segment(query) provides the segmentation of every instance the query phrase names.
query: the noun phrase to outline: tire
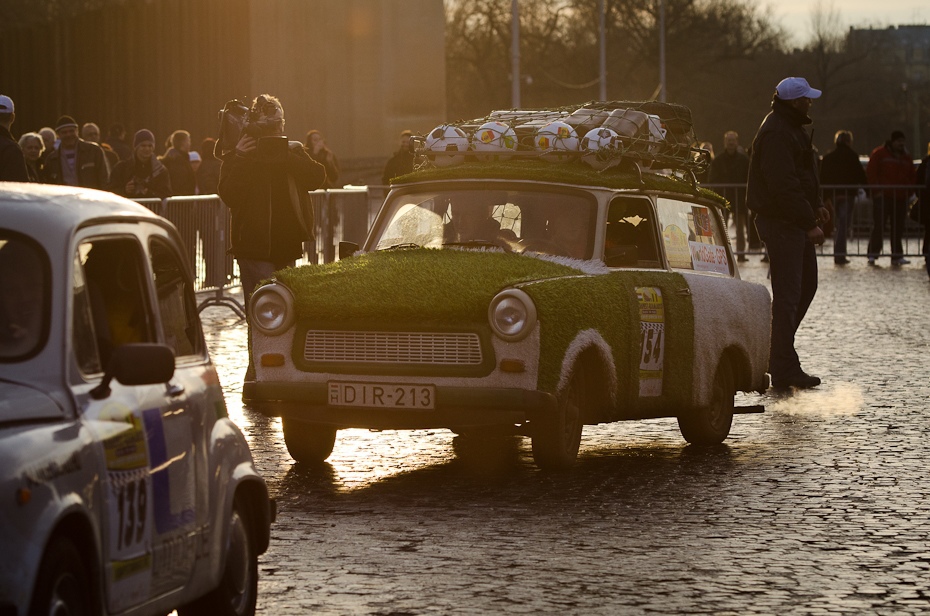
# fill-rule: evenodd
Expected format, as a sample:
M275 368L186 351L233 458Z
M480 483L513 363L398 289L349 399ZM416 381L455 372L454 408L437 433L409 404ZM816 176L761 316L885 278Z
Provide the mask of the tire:
M56 616L60 614L71 616L90 616L94 614L93 583L86 564L81 557L79 550L72 541L64 537L58 537L52 541L47 549L40 566L29 612L30 616Z
M735 390L733 373L728 362L722 361L716 372L713 385L711 402L707 407L696 409L686 415L678 417L679 427L683 437L690 443L703 446L716 445L724 441L728 436L732 423L734 406Z
M237 496L231 515L227 545L226 561L219 585L211 591L193 602L178 609L179 616L195 616L208 614L219 616L253 616L256 608L258 575L256 543L253 536L253 530L244 505Z
M581 369L577 367L565 389L559 396L557 413L537 421L532 429L532 452L535 463L541 468L547 470L564 470L569 468L575 463L579 449L583 425L582 418L582 410L585 398L584 380Z
M334 448L337 429L326 426L309 423L284 417L282 421L283 432L286 446L292 458L299 463L318 464L326 460L331 454Z

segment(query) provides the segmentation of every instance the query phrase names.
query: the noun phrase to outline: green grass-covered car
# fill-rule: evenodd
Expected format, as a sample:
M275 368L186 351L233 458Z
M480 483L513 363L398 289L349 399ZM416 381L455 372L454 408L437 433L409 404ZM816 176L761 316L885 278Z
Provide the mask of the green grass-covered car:
M256 378L245 383L244 396L255 410L282 418L286 446L296 461L323 461L331 453L338 428L399 429L447 428L465 438L484 439L504 432L531 436L534 460L543 468L562 468L574 463L584 424L674 416L687 442L716 445L728 436L734 411L734 392L766 390L771 301L766 287L740 280L721 215L726 204L719 196L673 176L611 169L597 172L577 161L558 164L537 160L486 161L427 168L396 179L361 251L337 262L281 270L272 282L257 289L250 303L251 349Z

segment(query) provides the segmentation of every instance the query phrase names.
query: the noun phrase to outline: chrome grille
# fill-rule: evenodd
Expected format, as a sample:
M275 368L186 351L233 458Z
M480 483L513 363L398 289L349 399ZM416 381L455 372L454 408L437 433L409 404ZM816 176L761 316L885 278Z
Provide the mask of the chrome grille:
M393 364L418 364L456 366L473 366L482 364L482 354L478 334L470 333L393 332L336 331L328 330L308 330L306 336L303 355L306 362L339 362Z

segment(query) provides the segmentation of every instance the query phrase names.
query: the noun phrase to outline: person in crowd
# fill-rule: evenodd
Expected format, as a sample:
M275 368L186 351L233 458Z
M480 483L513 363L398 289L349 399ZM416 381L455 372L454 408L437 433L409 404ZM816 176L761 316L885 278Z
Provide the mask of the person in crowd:
M118 123L113 123L108 130L108 136L104 143L110 147L118 156L120 160L129 160L133 153L133 148L126 142L126 130L122 124Z
M141 129L135 133L133 141L133 156L128 160L118 162L111 177L110 191L128 198L165 198L172 195L171 180L167 169L154 155L156 144L155 138L151 130Z
M198 195L199 193L196 188L196 176L199 169L202 163L202 159L200 155L196 150L190 150L189 157L190 163L195 175L195 191Z
M18 181L23 182L30 181L23 151L12 135L11 130L12 125L15 120L15 105L11 98L5 95L0 95L0 181Z
M324 166L327 176L326 181L323 188L339 188L338 179L340 171L338 161L333 152L329 149L321 132L317 130L311 130L306 134L305 145L312 159Z
M58 148L58 139L54 130L50 127L43 127L36 132L42 137L44 145L44 150L40 162L43 167L44 165L45 161L50 154Z
M714 158L710 165L708 173L708 182L712 184L730 185L721 188L723 196L732 204L735 220L736 247L738 256L737 261L744 262L748 260L745 256L747 237L750 250L759 250L760 240L754 225L754 217L749 212L745 202L745 186L748 175L749 158L739 147L739 138L737 132L731 130L724 133L724 150Z
M391 179L411 172L413 171L414 154L410 150L410 139L412 135L412 131L408 130L403 130L400 136L399 148L388 161L384 169L382 176L382 184L388 185Z
M94 123L85 123L81 128L81 138L85 141L99 145L103 149L106 162L107 162L108 173L112 173L113 169L120 160L118 155L114 152L110 146L101 143L101 134L98 125Z
M201 142L200 150L202 161L200 166L196 171L196 178L198 194L206 195L217 194L218 189L221 161L216 157L214 152L216 140L208 137Z
M231 212L231 250L239 265L244 296L247 305L252 292L260 281L271 277L274 271L292 265L302 254L302 243L312 237L313 230L308 192L320 188L326 179L324 167L312 159L300 142L286 142L283 106L277 98L264 93L254 99L251 110L259 118L252 123L260 133L243 132L232 155L226 156L222 163L218 194ZM264 140L267 148L259 145Z
M851 213L858 190L868 184L865 171L860 162L858 153L853 149L853 133L848 130L840 130L835 133L833 150L824 155L821 164L821 183L826 186L836 186L831 195L834 207L835 223L834 262L838 265L845 265L850 262L847 256L847 237Z
M78 135L78 124L71 116L65 115L57 121L55 129L60 142L58 148L47 157L43 165L43 181L47 183L60 184L105 190L109 185L109 175L103 151L97 144L84 141Z
M21 149L22 149L25 160L29 182L40 182L41 172L41 164L40 160L45 146L42 138L38 133L30 132L22 135L18 142Z
M895 129L888 141L871 152L866 171L869 184L875 186L885 186L886 188L873 189L872 194L873 225L867 250L868 263L873 266L883 249L885 223L890 218L891 227L891 262L893 266L901 266L911 262L904 257L902 238L904 229L907 201L910 195L910 189L904 186L915 184L915 170L911 156L906 148L904 132Z
M925 267L930 277L930 142L927 143L927 156L923 158L915 173L916 179L916 184L920 187L918 190L918 201L916 205L917 211L916 221L923 225L924 233L922 252L925 258Z
M196 195L196 178L190 159L191 136L187 130L176 130L170 136L166 143L166 153L160 157L161 162L167 167L171 177L172 192L176 195Z
M804 127L812 123L809 116L812 100L820 97L822 92L811 87L805 78L789 77L778 83L773 97L772 108L762 122L752 143L747 189L747 205L757 215L756 225L769 257L773 300L769 370L774 389L811 388L821 384L820 378L803 372L794 344L796 333L816 293L818 276L815 246L824 244L824 233L819 225L829 221L829 213L821 201L817 167L810 136Z

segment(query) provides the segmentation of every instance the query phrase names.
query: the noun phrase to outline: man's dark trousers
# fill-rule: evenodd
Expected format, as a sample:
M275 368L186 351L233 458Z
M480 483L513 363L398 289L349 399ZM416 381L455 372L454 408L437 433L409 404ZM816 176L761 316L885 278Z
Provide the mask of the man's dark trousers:
M806 313L816 293L818 275L815 246L808 238L804 230L790 223L760 215L756 220L757 229L769 255L773 301L772 308L771 346L769 368L773 386L778 386L802 374L799 358L794 346L796 332Z

